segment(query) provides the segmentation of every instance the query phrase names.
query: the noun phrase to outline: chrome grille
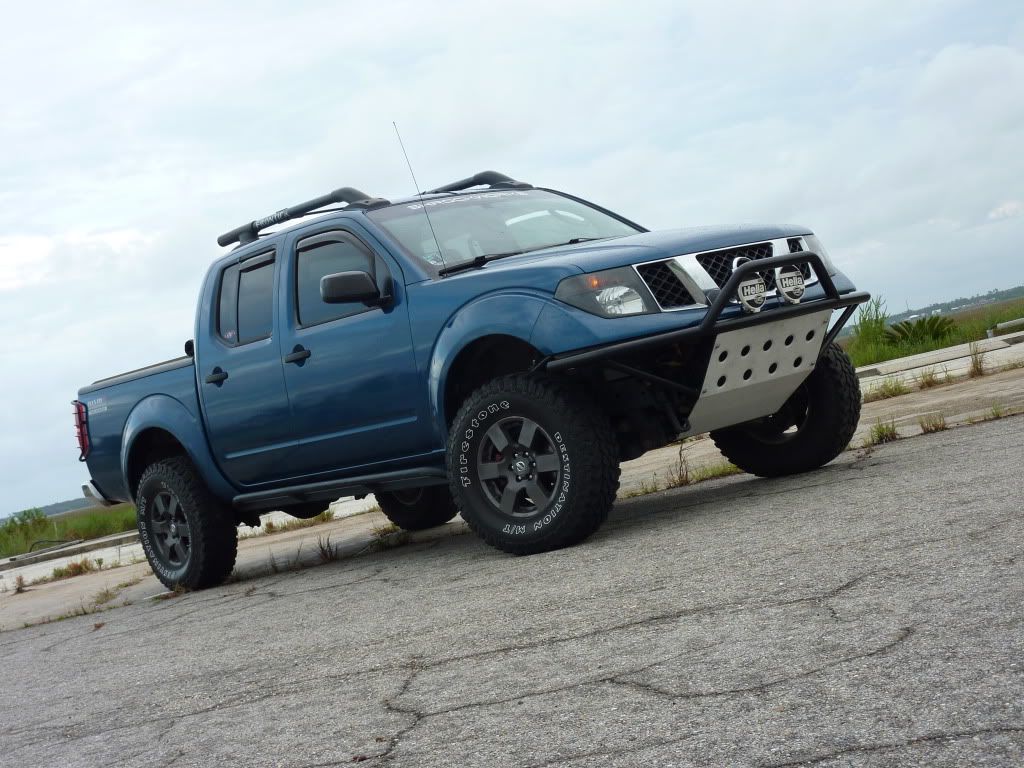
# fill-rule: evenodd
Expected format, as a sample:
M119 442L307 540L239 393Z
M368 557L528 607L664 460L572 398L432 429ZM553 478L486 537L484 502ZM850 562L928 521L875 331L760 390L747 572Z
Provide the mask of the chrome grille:
M696 302L670 267L668 263L664 261L636 266L637 272L649 288L662 309L678 308L696 304Z

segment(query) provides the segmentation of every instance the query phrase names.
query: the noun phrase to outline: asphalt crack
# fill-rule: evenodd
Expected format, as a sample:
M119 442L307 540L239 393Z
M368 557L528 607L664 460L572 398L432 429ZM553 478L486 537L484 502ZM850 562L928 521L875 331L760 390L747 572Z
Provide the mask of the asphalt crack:
M981 729L948 733L927 734L900 742L891 742L849 747L821 755L807 757L780 763L762 763L760 768L796 768L800 766L811 766L853 754L867 754L907 748L943 741L954 741L981 736L1024 733L1024 725L1008 725L1004 726L992 726Z

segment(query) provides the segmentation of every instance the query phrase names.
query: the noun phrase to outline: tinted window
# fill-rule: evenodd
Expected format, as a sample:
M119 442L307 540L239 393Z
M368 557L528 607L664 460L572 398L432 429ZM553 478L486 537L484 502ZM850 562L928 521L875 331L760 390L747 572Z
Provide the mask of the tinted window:
M239 274L238 265L226 269L222 274L219 301L218 324L218 333L225 340L232 344L237 342L237 297Z
M272 331L274 302L273 297L274 262L272 261L255 268L242 271L239 276L238 297L238 340L240 344L270 336Z
M340 235L338 241L324 242L305 249L300 243L297 259L297 300L299 324L305 326L316 324L366 311L368 307L360 302L340 304L328 304L323 302L320 291L320 279L326 275L349 271L363 271L375 274L373 256L358 242Z

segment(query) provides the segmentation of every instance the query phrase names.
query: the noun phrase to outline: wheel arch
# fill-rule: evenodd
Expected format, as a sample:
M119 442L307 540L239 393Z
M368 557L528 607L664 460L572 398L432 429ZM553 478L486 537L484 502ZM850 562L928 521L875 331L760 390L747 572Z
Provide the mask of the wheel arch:
M547 353L530 342L536 321L549 300L538 294L523 290L485 296L464 307L446 324L434 346L429 367L428 380L431 414L440 443L446 441L448 425L463 397L485 381L500 375L526 370Z
M134 499L139 480L146 467L158 460L176 455L184 455L190 460L211 493L222 500L229 502L236 492L217 467L208 446L204 429L198 417L176 399L166 395L153 395L139 402L128 417L123 433L121 461L122 474L129 498Z

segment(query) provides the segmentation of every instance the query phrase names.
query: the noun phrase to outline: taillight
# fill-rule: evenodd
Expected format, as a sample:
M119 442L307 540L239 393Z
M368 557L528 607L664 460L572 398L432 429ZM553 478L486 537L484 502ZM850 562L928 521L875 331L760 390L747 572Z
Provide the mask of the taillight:
M90 451L90 444L87 409L85 403L75 400L73 404L75 411L75 423L76 435L80 451L79 461L85 461Z

